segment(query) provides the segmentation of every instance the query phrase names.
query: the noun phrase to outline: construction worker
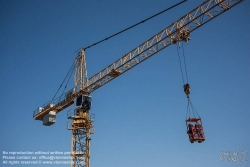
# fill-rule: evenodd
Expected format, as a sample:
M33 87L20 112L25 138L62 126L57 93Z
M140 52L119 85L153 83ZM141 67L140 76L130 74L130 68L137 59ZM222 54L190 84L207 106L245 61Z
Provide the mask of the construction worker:
M193 143L194 141L194 128L192 124L188 124L188 129L187 133L189 137L190 142Z
M197 121L195 125L195 130L197 134L197 136L202 138L201 127L201 126L198 121Z

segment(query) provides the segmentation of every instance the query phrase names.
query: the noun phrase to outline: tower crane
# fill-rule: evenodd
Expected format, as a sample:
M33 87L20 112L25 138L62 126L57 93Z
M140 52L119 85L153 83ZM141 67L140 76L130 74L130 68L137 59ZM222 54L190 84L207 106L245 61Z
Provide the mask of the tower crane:
M49 126L55 123L57 114L61 111L74 104L74 109L68 112L68 117L71 121L67 129L72 130L71 153L71 167L90 167L90 135L94 133L94 128L92 124L93 120L93 116L89 113L91 106L91 98L90 94L111 81L154 55L169 46L174 44L178 44L182 41L188 43L190 34L195 30L219 15L227 11L244 0L207 0L164 29L147 40L102 70L88 79L85 57L85 48L80 48L76 54L74 65L75 70L74 79L75 86L67 92L52 101L46 103L34 111L33 116L34 119L43 121L43 125Z

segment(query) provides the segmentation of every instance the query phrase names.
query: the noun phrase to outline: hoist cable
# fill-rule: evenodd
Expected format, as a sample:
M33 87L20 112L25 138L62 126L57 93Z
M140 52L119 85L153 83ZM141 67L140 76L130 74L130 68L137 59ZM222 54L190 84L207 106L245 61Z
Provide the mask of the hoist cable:
M188 77L186 64L185 55L183 44L183 41L182 44L183 56L185 68L186 74L187 84L188 82Z
M51 101L52 103L55 98L57 94L61 88L63 84L67 78L68 76L71 72L72 71L74 71L74 65L75 67L74 63L73 63L70 69L65 77L59 87L57 91Z
M113 37L126 31L134 27L138 26L138 25L143 23L161 14L179 5L188 0L184 0L180 2L160 12L150 17L135 24L127 28L112 35L99 41L84 48L84 50L85 50L94 46L107 40Z
M177 49L179 61L181 71L183 82L183 84L185 84L184 81L183 72L181 63L181 59L180 58L178 45L177 44Z

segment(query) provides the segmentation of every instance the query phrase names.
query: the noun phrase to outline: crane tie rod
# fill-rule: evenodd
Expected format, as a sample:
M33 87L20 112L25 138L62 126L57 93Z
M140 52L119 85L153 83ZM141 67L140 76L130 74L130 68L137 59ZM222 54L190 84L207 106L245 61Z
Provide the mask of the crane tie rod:
M59 87L57 91L51 101L51 104L55 98L57 94L61 88L63 84L66 80L68 76L70 76L63 91L64 92L66 88L68 83L73 71L74 71L75 65L74 63L73 63L70 69L65 77Z
M160 12L150 17L135 24L125 29L110 36L106 38L104 38L104 39L97 42L84 48L84 50L85 50L94 46L107 40L113 37L126 31L134 27L138 26L138 25L143 23L161 14L179 5L185 2L186 1L188 0L184 0L180 2Z

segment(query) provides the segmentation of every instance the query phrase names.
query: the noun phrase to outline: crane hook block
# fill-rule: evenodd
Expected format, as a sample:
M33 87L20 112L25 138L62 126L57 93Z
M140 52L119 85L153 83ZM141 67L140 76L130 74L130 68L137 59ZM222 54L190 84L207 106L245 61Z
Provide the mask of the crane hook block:
M184 91L187 96L188 97L189 97L190 91L190 85L188 84L186 84L182 87L184 87Z

